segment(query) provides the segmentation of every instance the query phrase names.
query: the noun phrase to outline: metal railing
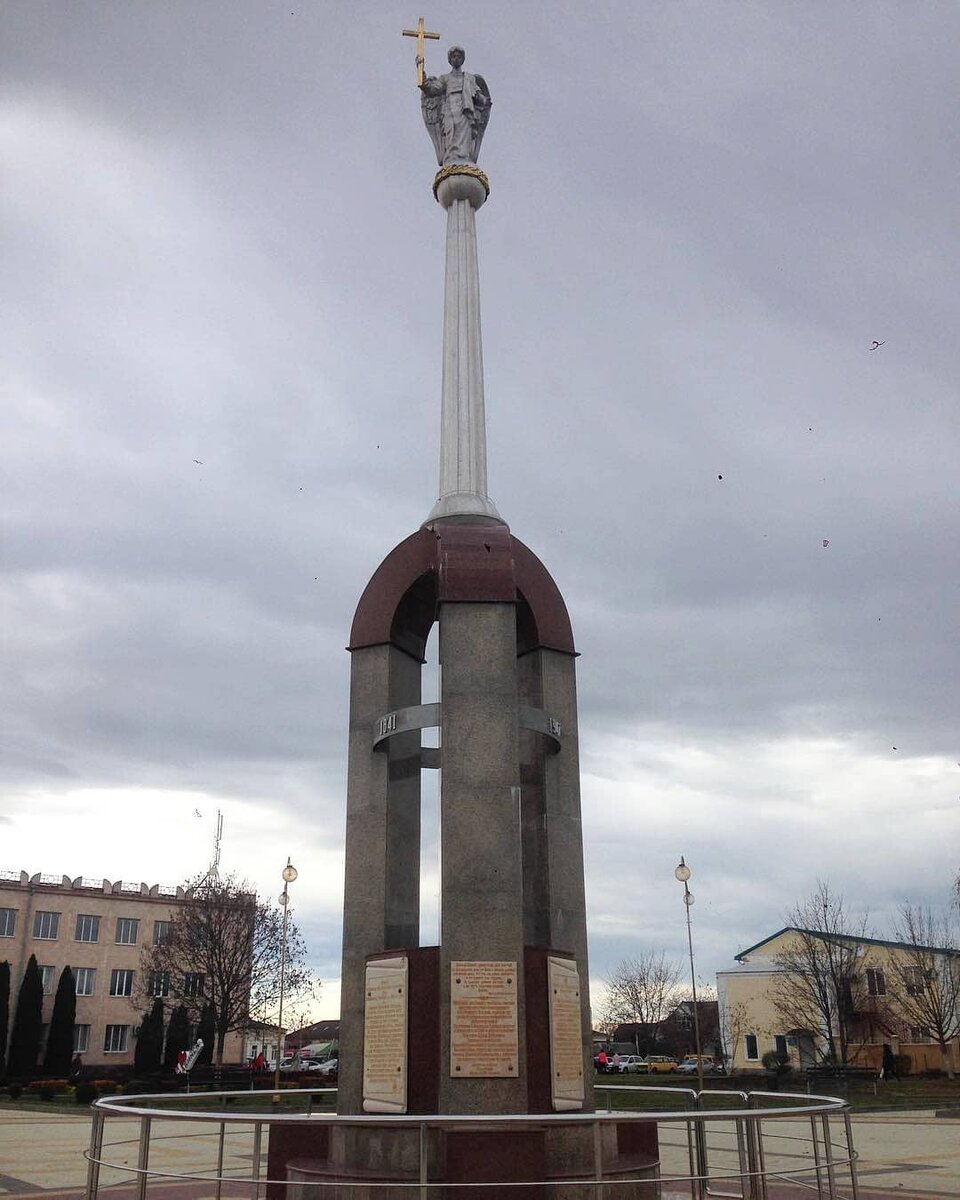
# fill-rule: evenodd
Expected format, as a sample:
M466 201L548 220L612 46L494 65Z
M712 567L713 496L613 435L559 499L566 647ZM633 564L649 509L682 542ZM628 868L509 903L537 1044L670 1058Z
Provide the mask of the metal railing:
M252 1200L264 1200L267 1187L286 1187L288 1181L264 1176L265 1132L277 1125L326 1126L417 1131L419 1154L417 1178L378 1179L394 1195L437 1200L451 1183L429 1178L430 1137L459 1130L509 1133L518 1130L592 1130L593 1162L589 1170L562 1179L466 1184L480 1196L494 1196L505 1186L543 1189L547 1196L576 1194L610 1200L626 1197L688 1196L693 1200L784 1200L809 1195L821 1200L859 1200L849 1107L843 1099L792 1093L736 1092L641 1086L600 1087L596 1088L597 1112L498 1116L448 1116L340 1115L320 1107L333 1104L337 1089L287 1089L268 1102L269 1093L227 1092L102 1098L93 1105L86 1200L98 1200L100 1188L132 1177L135 1200L146 1200L150 1181L203 1183L221 1200L225 1185L236 1196L238 1184ZM603 1126L634 1122L657 1125L659 1154L650 1177L626 1179L604 1176ZM297 1187L319 1189L310 1200L322 1200L330 1187L348 1195L371 1185L328 1178L299 1181ZM133 1135L107 1140L108 1128L127 1134L134 1123ZM659 1109L650 1104L671 1102L679 1107ZM278 1103L300 1105L298 1110L282 1109ZM119 1174L105 1183L103 1171ZM136 1146L136 1167L130 1164Z

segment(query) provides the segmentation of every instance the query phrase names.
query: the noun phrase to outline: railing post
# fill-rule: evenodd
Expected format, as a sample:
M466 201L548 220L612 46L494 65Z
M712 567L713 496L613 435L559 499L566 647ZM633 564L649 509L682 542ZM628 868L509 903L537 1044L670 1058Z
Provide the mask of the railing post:
M859 1188L856 1164L858 1157L853 1145L850 1111L846 1110L843 1115L851 1183L852 1200L859 1200Z
M603 1152L601 1123L595 1120L593 1127L594 1171L594 1178L597 1184L594 1193L598 1200L603 1200L604 1195L603 1174Z
M260 1194L260 1164L262 1145L262 1122L255 1120L254 1127L252 1177L254 1185L254 1200L259 1200Z
M813 1151L818 1200L823 1200L822 1169L816 1116L810 1116L811 1134L811 1140Z
M221 1121L219 1127L217 1164L217 1180L215 1194L215 1200L221 1200L222 1185L223 1177L223 1165L226 1123Z
M147 1172L149 1157L149 1149L151 1122L151 1117L141 1117L138 1153L138 1170L136 1190L136 1200L145 1200L147 1188Z
M102 1110L94 1108L91 1131L87 1177L86 1200L95 1200L98 1194L100 1165L99 1160L102 1155L102 1149L105 1115Z
M698 1118L694 1125L694 1137L696 1153L696 1168L697 1180L693 1193L695 1200L703 1200L706 1194L707 1184L707 1151L705 1141L705 1124L703 1114L703 1108L702 1093L696 1092L694 1102L694 1108Z
M419 1137L419 1188L420 1200L428 1200L429 1186L426 1127L426 1123L422 1121L418 1125Z
M747 1118L745 1127L747 1150L747 1159L750 1200L759 1200L760 1194L760 1162L758 1150L758 1144L756 1122L755 1118Z
M836 1200L836 1186L829 1121L829 1115L825 1113L821 1118L824 1138L824 1155L826 1166L828 1182L828 1194L831 1200Z
M757 1193L759 1200L767 1200L767 1184L765 1160L765 1153L763 1139L762 1117L758 1115L755 1122L755 1132L757 1159L759 1169Z

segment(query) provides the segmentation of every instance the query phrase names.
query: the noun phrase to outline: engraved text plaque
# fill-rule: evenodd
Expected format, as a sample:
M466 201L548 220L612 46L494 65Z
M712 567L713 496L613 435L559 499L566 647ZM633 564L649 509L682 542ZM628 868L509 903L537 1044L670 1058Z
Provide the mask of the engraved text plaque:
M582 1109L584 1100L583 1055L579 971L576 961L549 956L547 960L547 975L549 1011L551 1083L552 1104L555 1111Z
M518 1077L518 1017L517 962L481 962L459 961L451 963L450 1074L454 1077Z
M366 963L363 1056L363 1108L364 1112L405 1113L407 1106L407 1024L408 960L406 955L370 961Z

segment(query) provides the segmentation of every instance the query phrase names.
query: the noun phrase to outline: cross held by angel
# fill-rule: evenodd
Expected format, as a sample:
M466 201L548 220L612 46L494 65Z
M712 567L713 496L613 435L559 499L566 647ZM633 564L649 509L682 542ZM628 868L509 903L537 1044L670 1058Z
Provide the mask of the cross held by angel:
M464 71L465 52L460 46L452 46L447 56L451 71L438 77L428 76L420 82L422 112L427 131L434 145L438 163L442 166L460 163L476 163L481 143L489 118L492 101L488 87L482 76Z

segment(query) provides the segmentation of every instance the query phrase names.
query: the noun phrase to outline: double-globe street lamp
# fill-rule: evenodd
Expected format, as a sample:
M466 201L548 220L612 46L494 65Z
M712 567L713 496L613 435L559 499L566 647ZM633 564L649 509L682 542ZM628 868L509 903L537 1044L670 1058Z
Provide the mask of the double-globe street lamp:
M283 1057L285 1039L283 1029L283 1003L285 975L289 890L289 884L297 880L298 874L288 855L287 865L282 869L282 877L284 884L283 891L278 898L283 910L280 962L279 987L277 1057L275 1069L275 1089L279 1092L280 1082L280 1070Z
M694 1025L697 1060L697 1073L699 1089L701 1092L704 1086L703 1075L702 1053L692 941L690 908L694 902L694 897L688 886L688 881L692 875L690 869L685 863L682 855L680 861L674 872L675 878L684 885L684 902L686 910L686 920L691 981Z

